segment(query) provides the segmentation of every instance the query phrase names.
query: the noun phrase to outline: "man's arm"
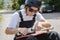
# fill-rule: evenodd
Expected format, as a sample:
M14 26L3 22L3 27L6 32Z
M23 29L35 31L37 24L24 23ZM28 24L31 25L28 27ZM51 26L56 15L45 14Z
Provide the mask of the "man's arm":
M40 13L38 13L36 18L37 22L37 24L35 23L36 24L35 27L37 25L36 29L38 30L42 28L40 27L49 28L51 27L51 23L44 18Z
M39 21L39 26L40 24L44 27L47 28L51 27L51 23L44 19L43 21L42 19L40 23Z
M33 30L34 29L37 31L39 31L43 28L50 28L51 27L51 23L47 21L44 19L45 20L37 21L35 22L33 26Z
M15 34L19 32L18 28L14 29L13 28L9 28L7 27L5 31L6 34Z
M16 28L17 23L18 25L19 20L19 16L17 12L15 12L11 17L11 18L9 22L8 26L5 31L6 34L16 34L18 32L18 28Z
M6 28L5 33L8 34L15 34L20 32L22 35L26 35L28 32L28 28L14 28L16 29L12 28Z

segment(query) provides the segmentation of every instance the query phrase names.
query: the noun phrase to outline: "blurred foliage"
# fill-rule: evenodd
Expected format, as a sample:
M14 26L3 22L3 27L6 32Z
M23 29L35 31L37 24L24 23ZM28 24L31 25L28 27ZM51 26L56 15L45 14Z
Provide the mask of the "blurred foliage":
M0 14L0 23L2 20L2 14Z
M18 0L18 4L20 4L20 5L25 3L25 0Z
M12 10L19 10L21 5L25 3L25 0L12 0L13 4L12 5Z
M45 1L47 3L51 4L49 5L54 5L54 7L56 11L60 11L60 0L42 0ZM21 5L25 3L25 0L13 0L13 2L12 6L13 10L16 10L14 9L19 10Z
M49 3L50 0L43 0L45 3Z
M49 5L54 5L54 7L56 11L60 11L60 0L44 0L45 2L51 4Z
M60 0L51 0L50 3L51 5L52 3L55 7L56 11L60 11Z
M0 3L0 9L3 9L4 7L4 0L2 0Z
M12 10L18 10L19 6L20 5L16 2L17 3L13 3L12 6Z
M18 0L19 8L20 10L20 6L25 3L25 0Z
M12 0L13 4L12 5L12 10L18 10L19 7L18 0Z

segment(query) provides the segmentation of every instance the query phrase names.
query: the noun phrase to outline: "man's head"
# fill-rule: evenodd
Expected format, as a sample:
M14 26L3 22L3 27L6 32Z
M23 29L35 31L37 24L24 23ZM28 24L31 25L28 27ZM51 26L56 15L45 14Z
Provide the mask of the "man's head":
M39 11L41 5L41 1L37 0L26 0L25 4L25 8L28 15L32 16L33 15L37 12Z

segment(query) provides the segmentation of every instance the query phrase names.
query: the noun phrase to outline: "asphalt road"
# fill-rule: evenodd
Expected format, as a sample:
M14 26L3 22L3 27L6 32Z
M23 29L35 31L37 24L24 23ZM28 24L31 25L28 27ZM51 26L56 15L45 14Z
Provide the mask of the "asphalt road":
M54 27L54 29L52 29L60 34L60 29L59 31L60 27L60 13L54 12L56 13L45 13L43 14L44 18L50 22L51 22L52 27ZM3 19L1 24L0 25L0 40L13 40L14 35L7 35L5 34L5 30L9 21L11 16L13 15L11 14L2 14Z

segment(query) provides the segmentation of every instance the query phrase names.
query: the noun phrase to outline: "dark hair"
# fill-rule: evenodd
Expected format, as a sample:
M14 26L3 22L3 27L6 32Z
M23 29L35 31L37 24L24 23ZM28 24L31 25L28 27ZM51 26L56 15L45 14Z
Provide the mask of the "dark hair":
M26 0L25 2L25 6L31 7L32 6L39 8L40 8L41 4L41 1L37 0Z

